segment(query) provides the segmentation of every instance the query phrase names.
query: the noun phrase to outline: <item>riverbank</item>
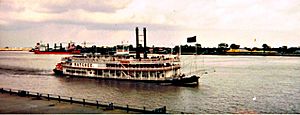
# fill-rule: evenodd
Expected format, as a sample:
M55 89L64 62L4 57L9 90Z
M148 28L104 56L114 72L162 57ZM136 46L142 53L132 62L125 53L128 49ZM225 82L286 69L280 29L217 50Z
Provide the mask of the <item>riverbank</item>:
M146 109L146 107L138 108L131 105L121 105L119 104L115 105L114 103L95 100L91 100L71 97L49 94L34 92L22 90L12 89L0 88L0 103L1 101L0 109L0 113L44 113L69 113L67 114L74 113L93 113L110 114L114 114L137 113L166 113L166 107L161 108L157 108L153 110Z
M76 113L87 114L91 113L96 114L123 114L127 113L127 111L118 109L109 110L105 110L105 108L103 107L96 108L98 107L93 106L78 104L75 103L71 104L67 102L60 102L56 100L47 100L39 99L35 97L21 97L16 95L12 95L6 93L0 94L0 113L5 114L20 114L18 113L27 114L72 114ZM129 113L138 113L140 112L135 112L129 111Z

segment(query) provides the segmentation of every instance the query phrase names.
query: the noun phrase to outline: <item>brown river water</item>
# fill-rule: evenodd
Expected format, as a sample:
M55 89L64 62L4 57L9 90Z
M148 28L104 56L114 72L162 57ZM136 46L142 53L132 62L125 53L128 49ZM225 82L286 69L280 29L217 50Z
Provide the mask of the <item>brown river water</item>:
M193 113L300 113L300 57L289 57L273 56L269 57L261 56L210 56L206 55L192 56L181 56L183 72L188 72L196 68L205 69L208 73L201 76L199 86L195 87L165 86L155 84L134 82L106 80L100 80L80 78L74 78L54 76L52 70L64 55L38 55L28 52L6 52L0 52L0 87L5 88L20 89L38 92L55 94L95 100L103 100L109 102L113 102L125 105L126 104L149 107L166 106L169 111L179 111Z

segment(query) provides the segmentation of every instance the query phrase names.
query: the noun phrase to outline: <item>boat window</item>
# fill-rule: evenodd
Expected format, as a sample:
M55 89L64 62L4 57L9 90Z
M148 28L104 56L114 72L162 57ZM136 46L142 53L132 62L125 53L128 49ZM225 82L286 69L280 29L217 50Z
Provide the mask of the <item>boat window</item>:
M102 70L97 70L98 75L102 75L103 74Z
M116 76L120 77L121 76L121 72L120 71L116 71Z
M129 72L128 74L129 76L134 77L134 72Z
M148 72L143 72L142 75L142 77L148 78Z
M156 77L156 73L155 72L151 72L150 77Z
M136 77L139 78L140 77L140 73L138 72L136 72Z
M110 71L110 74L113 76L115 76L115 71Z
M74 73L73 70L69 70L70 73Z

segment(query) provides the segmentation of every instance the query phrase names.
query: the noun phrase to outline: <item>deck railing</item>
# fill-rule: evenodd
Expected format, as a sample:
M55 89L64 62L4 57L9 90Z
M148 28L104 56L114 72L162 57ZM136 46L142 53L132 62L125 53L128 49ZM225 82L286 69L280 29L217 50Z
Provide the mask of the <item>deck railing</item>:
M95 63L119 63L125 60L126 61L130 61L130 63L138 64L143 63L152 63L156 64L169 63L180 62L180 61L179 57L178 59L171 58L167 59L162 58L148 59L139 59L141 60L136 59L116 58L112 57L102 58L104 57L100 58L85 58L71 57L72 61L77 62Z
M125 67L127 68L121 67L84 67L78 66L62 65L65 67L75 68L90 69L99 69L114 70L124 70L139 71L162 71L169 70L178 69L182 66L179 65L177 65L166 67L159 67L155 68L145 67Z

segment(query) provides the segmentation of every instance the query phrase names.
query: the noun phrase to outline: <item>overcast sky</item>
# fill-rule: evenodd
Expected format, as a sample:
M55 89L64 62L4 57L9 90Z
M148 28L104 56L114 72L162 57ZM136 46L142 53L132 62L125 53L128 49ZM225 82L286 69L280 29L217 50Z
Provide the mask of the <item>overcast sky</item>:
M147 27L148 46L172 46L180 44L186 44L186 38L192 36L197 36L197 42L201 44L205 47L215 47L220 43L224 42L229 44L234 43L239 44L243 47L261 47L264 42L273 47L278 47L283 45L300 47L300 0L0 0L0 47L33 47L36 42L42 41L48 43L52 46L56 43L73 41L80 45L84 41L98 46L107 45L111 46L121 44L121 41L129 41L130 44L135 44L135 36L134 27Z

